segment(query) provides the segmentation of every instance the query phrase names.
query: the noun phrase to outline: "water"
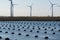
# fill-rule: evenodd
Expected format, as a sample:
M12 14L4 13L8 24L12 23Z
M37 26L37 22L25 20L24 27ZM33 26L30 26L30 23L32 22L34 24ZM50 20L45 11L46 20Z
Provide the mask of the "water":
M0 37L3 37L1 38L0 39L1 40L5 40L5 38L9 38L10 40L60 40L60 31L57 30L60 30L60 21L0 21ZM39 37L34 37L37 35ZM49 37L46 39L45 38L45 37ZM19 35L17 34L22 33ZM28 36L25 35L29 34L28 35ZM2 32L1 33L1 31L2 31ZM45 32L45 33L44 34L44 32ZM47 33L46 34L46 32L47 32ZM53 34L54 33L56 34Z

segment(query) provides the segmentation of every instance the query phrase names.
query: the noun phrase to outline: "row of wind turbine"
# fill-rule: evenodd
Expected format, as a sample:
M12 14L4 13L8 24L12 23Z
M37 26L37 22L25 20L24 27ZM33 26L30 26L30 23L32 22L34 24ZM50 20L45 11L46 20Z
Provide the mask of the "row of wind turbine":
M12 3L14 2L11 0L9 0L11 4L10 11L10 16L13 17L14 15L13 11L14 11L13 7L14 9L14 5L17 5ZM53 3L49 0L49 2L51 5L52 10L51 8L52 18L54 16L54 12L52 11L54 11L54 7L55 5L59 7L60 7L60 5L55 4ZM32 15L32 4L29 6L28 6L30 9L30 18Z

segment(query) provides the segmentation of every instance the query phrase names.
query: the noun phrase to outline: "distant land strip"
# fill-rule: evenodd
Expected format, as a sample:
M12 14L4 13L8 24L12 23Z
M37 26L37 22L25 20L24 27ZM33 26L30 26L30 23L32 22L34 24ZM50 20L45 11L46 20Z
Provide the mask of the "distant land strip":
M0 17L0 21L60 21L60 17L27 17L21 16L23 17Z

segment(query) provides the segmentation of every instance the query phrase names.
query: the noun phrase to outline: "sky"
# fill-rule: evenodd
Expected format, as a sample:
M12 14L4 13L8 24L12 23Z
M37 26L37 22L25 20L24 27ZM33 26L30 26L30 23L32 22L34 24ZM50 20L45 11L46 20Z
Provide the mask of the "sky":
M14 16L30 16L30 8L28 6L32 4L32 16L51 16L51 3L50 5L49 0L13 0L13 3L17 5L14 6L14 12L13 10ZM8 0L0 0L0 16L10 16L10 1ZM60 16L60 7L59 7L55 5L54 6L54 16ZM55 4L60 5L60 0L50 0L51 2Z

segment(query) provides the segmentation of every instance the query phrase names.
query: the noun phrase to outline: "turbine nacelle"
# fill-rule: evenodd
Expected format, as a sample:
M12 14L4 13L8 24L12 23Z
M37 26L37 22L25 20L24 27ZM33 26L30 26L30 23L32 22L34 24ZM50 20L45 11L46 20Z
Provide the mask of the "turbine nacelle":
M13 0L8 0L11 1Z
M57 5L53 3L49 0L50 4L53 5Z

